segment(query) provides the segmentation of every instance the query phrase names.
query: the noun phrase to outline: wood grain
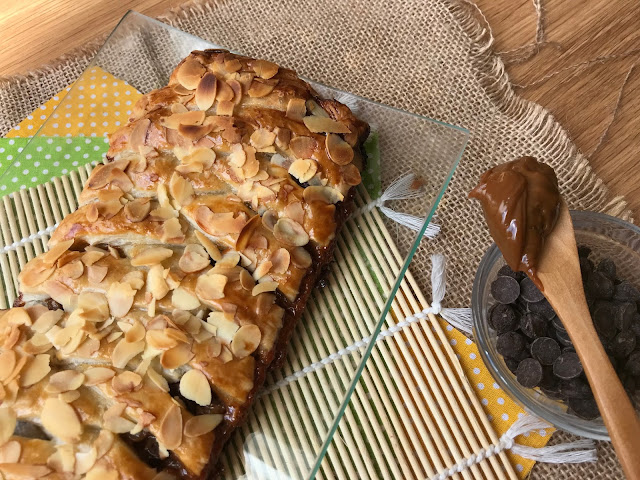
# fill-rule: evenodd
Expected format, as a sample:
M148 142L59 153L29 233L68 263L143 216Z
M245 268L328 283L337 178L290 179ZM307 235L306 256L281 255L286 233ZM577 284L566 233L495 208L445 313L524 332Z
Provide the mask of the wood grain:
M612 119L614 107L624 80L634 63L640 59L640 52L591 64L582 68L570 68L580 63L640 50L640 2L635 0L542 0L547 44L534 56L525 62L508 64L507 70L514 84L529 85L556 71L566 70L534 85L518 89L521 95L544 106L563 124L581 151L588 156L594 169L616 195L625 195L636 219L640 218L640 134L640 116L636 114L640 106L640 66L631 73L622 95L620 106L608 132L598 149L594 152L604 131ZM153 16L165 12L184 1L177 0L0 0L0 75L22 73L38 67L112 29L128 8ZM496 51L506 51L531 43L535 38L537 17L531 0L475 0L493 28Z

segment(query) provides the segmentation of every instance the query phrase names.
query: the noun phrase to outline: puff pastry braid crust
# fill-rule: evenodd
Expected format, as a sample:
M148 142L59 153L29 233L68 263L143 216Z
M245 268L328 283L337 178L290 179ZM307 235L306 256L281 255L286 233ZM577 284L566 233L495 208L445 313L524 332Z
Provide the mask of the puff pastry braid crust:
M228 436L243 420L268 371L281 359L293 328L318 277L330 261L336 233L348 215L353 187L359 184L363 162L362 145L369 128L338 101L322 99L292 71L271 63L216 50L192 52L173 72L168 86L146 94L137 104L128 123L112 135L106 163L95 168L81 192L79 209L64 218L49 241L49 251L28 262L19 277L21 295L14 308L0 312L0 471L5 478L100 479L209 478Z

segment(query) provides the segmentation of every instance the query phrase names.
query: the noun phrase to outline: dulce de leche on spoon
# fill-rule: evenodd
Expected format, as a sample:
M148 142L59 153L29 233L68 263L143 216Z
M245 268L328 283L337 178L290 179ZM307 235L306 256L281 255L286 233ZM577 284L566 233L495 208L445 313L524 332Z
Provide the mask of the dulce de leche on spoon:
M527 156L492 168L482 175L478 184L470 193L469 197L478 199L481 203L490 233L510 268L515 271L522 271L529 275L539 289L543 288L535 273L545 240L555 225L560 209L560 197L556 175L551 167Z

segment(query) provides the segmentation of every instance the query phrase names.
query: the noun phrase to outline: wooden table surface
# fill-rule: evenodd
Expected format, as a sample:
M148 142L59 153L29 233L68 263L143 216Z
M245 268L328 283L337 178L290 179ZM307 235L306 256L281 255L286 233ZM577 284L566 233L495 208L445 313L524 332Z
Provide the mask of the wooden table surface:
M534 0L475 0L491 25L495 39L495 47L507 62L507 70L520 95L545 107L563 124L581 151L590 159L591 165L615 194L625 196L636 219L640 219L640 117L637 113L640 106L640 68L633 68L640 59L640 2L633 0L542 0L542 29L537 29L538 23ZM97 35L110 31L129 8L149 15L157 15L179 5L184 0L0 0L0 76L26 72L86 43ZM521 58L527 49L509 52L536 41L537 36L539 42L535 55L527 59Z

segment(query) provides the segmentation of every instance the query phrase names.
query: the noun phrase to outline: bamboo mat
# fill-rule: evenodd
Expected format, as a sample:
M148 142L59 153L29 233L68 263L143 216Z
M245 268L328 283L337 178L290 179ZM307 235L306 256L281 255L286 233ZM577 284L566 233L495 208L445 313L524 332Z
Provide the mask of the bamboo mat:
M373 329L404 260L378 212L374 210L352 218L346 224L338 240L336 259L329 274L327 287L315 290L290 344L284 369L270 374L246 424L233 435L222 459L226 478L306 478L313 466L364 351L360 346ZM419 479L428 477L498 440L483 411L444 332L444 325L433 316L401 328L396 325L429 305L413 277L407 272L385 323L386 332L376 344L316 478L348 478ZM52 181L2 197L0 212L1 247L0 262L4 295L0 295L0 308L10 307L17 294L17 275L24 264L36 255L46 250L49 234L61 219L76 208L78 195L92 168L87 165ZM514 479L518 477L503 452L453 478L476 479ZM359 188L355 206L361 207L370 201L365 188Z

